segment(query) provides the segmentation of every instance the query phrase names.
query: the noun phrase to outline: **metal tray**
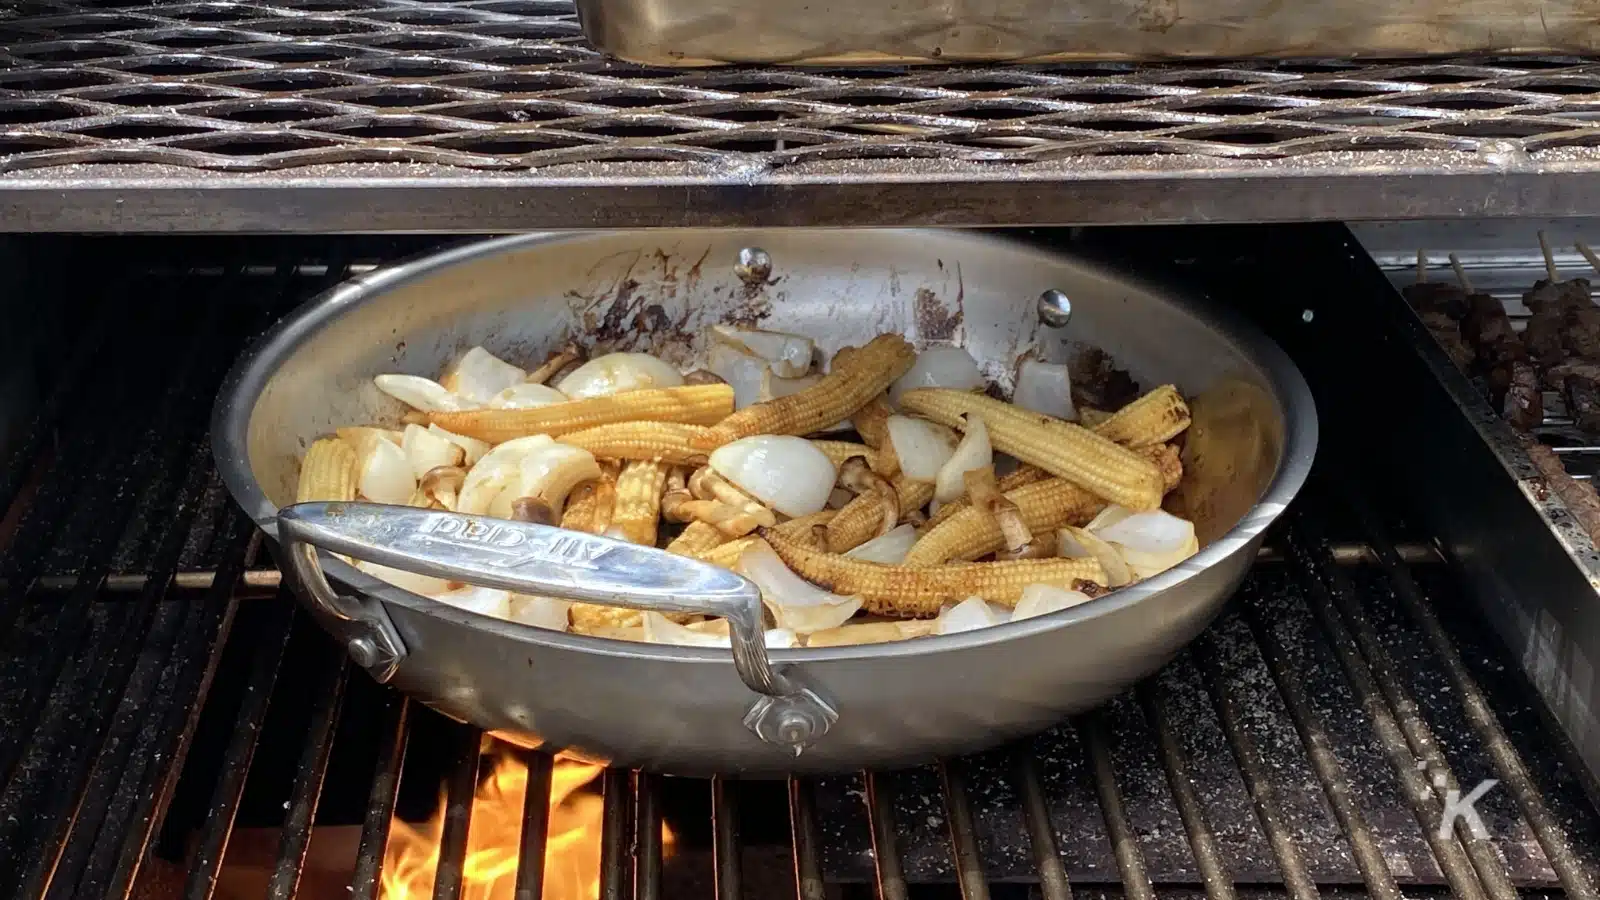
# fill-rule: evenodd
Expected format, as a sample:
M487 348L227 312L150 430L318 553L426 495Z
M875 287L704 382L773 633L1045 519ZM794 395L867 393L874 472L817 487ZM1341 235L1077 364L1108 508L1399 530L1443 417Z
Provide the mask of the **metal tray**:
M1275 0L1109 0L906 3L896 0L841 3L812 0L761 0L731 3L702 0L578 0L579 17L586 36L599 48L626 59L655 65L692 66L726 63L789 63L820 64L1269 57L1387 57L1492 52L1551 52L1587 54L1600 50L1600 10L1587 0L1510 3L1503 0L1424 0L1405 5L1373 0L1347 0L1337 3L1287 3Z

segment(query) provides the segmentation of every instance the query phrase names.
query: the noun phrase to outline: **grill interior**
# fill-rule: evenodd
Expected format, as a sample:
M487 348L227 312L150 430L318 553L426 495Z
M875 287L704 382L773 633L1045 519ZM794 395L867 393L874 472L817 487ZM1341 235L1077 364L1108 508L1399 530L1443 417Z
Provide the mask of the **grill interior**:
M609 770L587 789L602 792L600 896L853 898L1280 897L1594 897L1600 828L1589 784L1514 661L1466 601L1463 580L1381 480L1365 478L1359 433L1326 405L1320 470L1223 619L1161 674L1097 712L1001 750L912 770L777 782L693 781ZM421 822L447 797L434 897L483 896L460 890L474 789L490 768L482 737L357 674L284 592L247 519L234 508L213 474L204 430L220 376L247 340L299 301L367 266L438 244L433 239L27 241L16 246L12 292L38 311L15 334L39 350L15 379L45 385L32 423L11 428L0 496L10 508L3 556L5 643L0 669L0 881L20 897L378 897L385 840L394 820ZM1216 242L1134 232L1114 238L1192 272L1197 286L1245 285L1258 263ZM517 751L531 768L516 869L496 897L537 898L545 872L549 757ZM1302 322L1300 305L1279 295L1253 312L1298 357L1320 394L1332 370L1283 324ZM1474 807L1487 831L1438 832L1449 790L1470 791L1496 778ZM1282 229L1265 257L1297 244L1327 253L1338 247L1325 229ZM663 852L661 822L677 837L670 856ZM1267 289L1239 288L1239 306Z

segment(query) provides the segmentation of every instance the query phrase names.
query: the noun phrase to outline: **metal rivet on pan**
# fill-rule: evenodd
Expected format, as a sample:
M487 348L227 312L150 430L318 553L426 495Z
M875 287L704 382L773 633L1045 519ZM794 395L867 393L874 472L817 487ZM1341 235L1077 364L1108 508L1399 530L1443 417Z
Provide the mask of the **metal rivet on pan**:
M1049 328L1061 328L1066 326L1070 320L1072 312L1072 305L1070 299L1061 291L1054 289L1050 289L1043 292L1039 297L1037 303L1037 314L1040 321Z
M748 285L754 286L764 284L771 278L772 262L769 253L758 247L746 247L739 249L735 266L735 274Z
M376 664L379 660L378 646L368 637L357 637L348 642L347 649L353 661L358 665L364 668L369 668Z

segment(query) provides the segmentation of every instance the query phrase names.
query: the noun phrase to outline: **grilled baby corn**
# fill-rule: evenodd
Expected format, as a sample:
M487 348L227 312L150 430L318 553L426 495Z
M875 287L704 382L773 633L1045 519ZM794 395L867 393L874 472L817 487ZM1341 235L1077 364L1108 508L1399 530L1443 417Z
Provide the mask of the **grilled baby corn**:
M709 430L704 426L670 422L649 422L632 421L608 424L563 435L558 438L560 442L588 450L597 457L627 460L660 461L676 465L701 466L707 462L707 453L690 447L692 440Z
M669 468L667 463L635 460L625 463L616 484L616 504L606 534L637 544L655 547L663 493Z
M827 544L830 551L840 554L852 549L884 532L884 505L879 497L869 493L858 496L839 511L827 524ZM932 483L914 481L898 474L890 480L895 489L902 518L912 511L921 510L932 498L935 487Z
M824 440L812 440L811 443L825 454L837 469L850 459L858 456L864 458L873 471L886 476L894 475L892 471L886 472L880 452L867 445L848 441Z
M909 567L933 566L951 560L975 560L1007 545L1001 526L987 511L969 504L926 530L912 547L902 564ZM1105 501L1072 482L1057 477L1004 492L1004 498L1016 506L1027 529L1036 535L1067 525L1083 525L1106 507ZM1152 461L1161 473L1164 488L1169 490L1181 480L1182 467L1178 450L1171 444L1139 450L1140 455Z
M897 617L926 618L937 615L942 606L974 595L1008 607L1016 604L1028 584L1045 584L1070 588L1083 581L1103 585L1107 580L1101 564L1092 558L1066 559L1058 558L985 563L953 563L925 568L883 565L819 551L776 533L775 529L764 529L762 534L783 562L801 577L842 596L861 596L864 611Z
M1169 384L1153 389L1125 406L1092 428L1096 434L1131 448L1138 448L1167 441L1187 429L1191 422L1190 410L1175 386Z
M309 447L301 463L301 470L297 486L296 502L325 501L352 501L356 498L358 475L358 459L355 449L345 441L336 437L319 439Z
M862 347L836 354L831 371L811 387L791 395L752 405L729 416L712 428L711 432L694 442L698 448L709 450L741 438L762 434L802 435L824 429L852 415L908 370L916 357L912 346L898 335L884 334Z
M689 524L678 537L669 543L665 549L673 553L698 559L705 553L726 542L727 538L713 525L700 521L694 521Z
M997 486L1001 493L1005 493L1026 485L1041 482L1052 477L1049 473L1033 465L1023 464L1014 471L997 479ZM942 505L937 512L929 518L928 527L934 527L970 505L970 498L964 495L960 498Z
M887 421L894 411L885 394L879 394L856 412L851 421L854 428L868 446L880 448L888 444L888 434Z
M1162 498L1161 477L1153 462L1081 426L1016 407L983 395L948 389L926 388L907 391L901 405L950 427L961 427L969 414L980 416L987 426L993 448L1083 486L1094 494L1138 512L1158 509Z
M734 409L733 389L727 385L698 385L640 390L522 409L476 409L457 412L430 413L430 421L448 431L497 444L519 437L537 434L560 436L605 425L628 422L670 422L707 425L721 421Z

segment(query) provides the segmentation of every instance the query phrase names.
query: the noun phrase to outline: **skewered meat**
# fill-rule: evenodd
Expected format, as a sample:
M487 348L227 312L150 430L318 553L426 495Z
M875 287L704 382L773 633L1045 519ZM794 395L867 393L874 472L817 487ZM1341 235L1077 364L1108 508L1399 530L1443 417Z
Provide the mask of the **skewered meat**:
M1550 448L1529 437L1524 437L1528 457L1544 478L1547 485L1568 508L1593 541L1600 543L1600 498L1591 485L1575 480L1568 474L1559 458Z
M1467 311L1467 292L1458 286L1447 282L1418 282L1405 287L1402 292L1405 299L1419 313L1441 313L1452 320L1458 320L1464 317Z
M1503 417L1515 428L1526 431L1536 427L1543 421L1543 396L1538 372L1531 363L1518 361L1509 365L1509 382L1501 408Z
M1523 297L1524 302L1531 312L1537 313L1548 309L1564 313L1569 310L1590 307L1590 284L1587 279L1576 278L1571 280L1557 280L1539 279Z
M1476 359L1476 355L1471 347L1463 340L1458 323L1442 311L1431 310L1418 314L1421 320L1457 367L1463 371L1470 371ZM1558 339L1557 346L1558 353L1560 349Z
M1586 432L1600 432L1600 363L1594 362L1577 361L1552 368L1545 377L1551 387L1561 392L1566 400L1568 411L1578 428Z
M1476 353L1479 369L1487 375L1490 401L1499 408L1512 381L1512 367L1514 363L1527 361L1528 353L1500 301L1488 294L1475 293L1468 296L1468 312L1462 322L1462 335Z

